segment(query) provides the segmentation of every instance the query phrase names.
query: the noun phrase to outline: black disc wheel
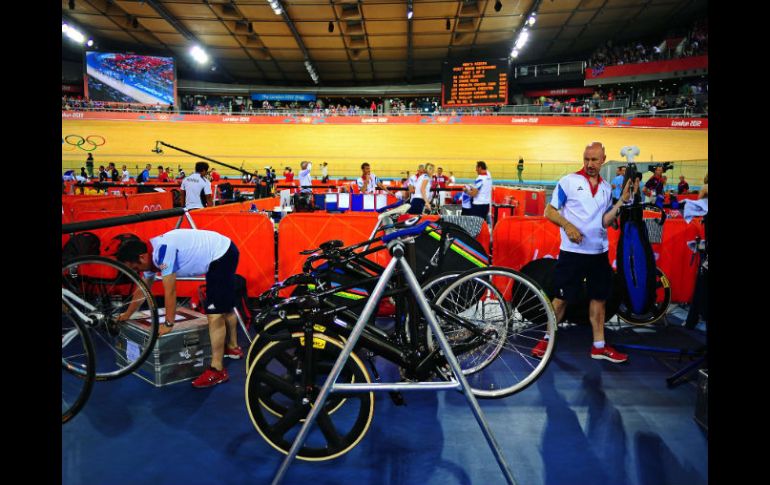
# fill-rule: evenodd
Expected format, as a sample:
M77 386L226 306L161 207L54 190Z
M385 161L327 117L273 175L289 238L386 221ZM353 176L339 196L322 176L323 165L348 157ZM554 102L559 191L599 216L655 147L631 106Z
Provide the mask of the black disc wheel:
M671 289L669 280L660 268L656 268L656 288L655 292L656 300L649 311L643 314L634 314L626 305L622 300L618 308L617 315L625 322L636 325L650 325L658 321L667 311L671 301Z
M289 337L273 340L262 337L259 351L253 361L247 375L245 390L247 408L252 422L262 437L273 447L286 455L293 443L331 369L343 347L340 341L321 333L314 333L312 346L305 346L304 332L294 332ZM319 461L333 459L346 453L358 444L368 430L373 416L374 402L373 392L330 393L297 456L301 460ZM365 366L355 354L351 354L343 366L338 382L370 383L371 379ZM269 402L274 407L279 407L284 411L279 415L269 411L264 404Z
M93 342L96 358L96 380L108 380L125 376L139 367L151 353L158 335L158 315L155 301L148 287L135 272L120 262L106 257L88 256L72 259L62 266L62 289L69 292L69 302L87 317L85 324ZM132 307L134 311L127 319L123 318Z
M91 392L95 378L95 360L93 346L86 328L80 321L80 317L67 302L63 301L62 306L62 375L61 379L62 395L62 424L67 423L83 408Z

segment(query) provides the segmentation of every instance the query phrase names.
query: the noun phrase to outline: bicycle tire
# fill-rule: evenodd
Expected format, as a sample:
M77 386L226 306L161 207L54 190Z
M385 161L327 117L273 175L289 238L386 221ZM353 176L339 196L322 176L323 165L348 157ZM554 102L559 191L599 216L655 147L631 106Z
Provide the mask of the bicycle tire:
M124 264L110 258L98 256L85 256L72 259L64 263L62 270L62 287L70 290L91 307L80 309L90 317L87 327L93 343L96 357L95 371L95 379L99 381L116 379L129 374L143 364L153 350L158 336L158 315L156 303L148 287L138 275ZM118 321L117 316L124 312L133 300L136 289L144 300L137 310L144 308L141 321ZM126 325L142 325L147 334L140 343L128 339L123 332ZM109 351L100 357L99 352L105 348Z
M84 406L90 396L95 378L95 357L92 343L87 329L70 310L67 303L63 301L62 317L62 424L66 423L76 416Z
M296 362L300 367L304 365L304 355L300 355L305 347L303 332L295 332L287 339L269 340L262 348L252 363L246 378L245 391L246 405L251 421L261 436L274 448L287 455L293 441L290 437L304 420L309 412L313 401L326 379L325 373L316 374L312 391L308 397L302 387L297 381L301 381L304 375L315 370L302 368L301 374L293 371L281 363L279 356L294 352ZM370 427L374 409L374 393L370 391L361 393L337 393L329 395L344 399L345 406L341 410L338 402L327 401L315 424L316 428L311 430L306 441L297 453L297 458L310 461L322 461L336 458L348 452L359 443ZM325 355L326 360L335 361L344 346L342 342L321 333L314 333L312 352ZM343 382L372 382L365 366L355 354L351 353L342 370L340 378ZM265 414L265 407L260 403L265 394L282 394L287 412L279 417L272 413Z
M650 311L642 315L635 314L621 301L617 311L618 317L624 321L630 324L642 326L652 325L665 315L667 311L671 301L672 292L669 281L665 274L660 268L656 268L656 295L657 299Z
M550 300L540 286L530 278L509 268L492 266L469 271L462 274L438 295L433 303L455 315L461 310L466 311L477 307L478 301L495 296L479 292L479 281L490 281L503 297L509 312L504 313L506 333L502 336L491 333L489 338L505 339L496 358L483 367L466 376L473 393L480 398L502 398L524 390L544 371L550 360L555 345L556 319ZM539 358L532 355L533 349L547 334L549 338L545 353ZM458 315L470 321L476 321L479 326L490 325L490 318L476 319L473 314ZM443 326L441 317L438 323Z

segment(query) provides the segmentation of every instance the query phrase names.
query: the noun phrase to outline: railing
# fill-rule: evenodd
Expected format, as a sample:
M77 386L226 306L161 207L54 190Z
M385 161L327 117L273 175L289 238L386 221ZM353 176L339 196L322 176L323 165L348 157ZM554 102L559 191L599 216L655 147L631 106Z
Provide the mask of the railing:
M126 112L169 113L185 115L199 115L204 114L230 116L298 116L320 117L333 116L453 116L457 115L470 116L500 116L523 115L591 117L599 115L606 116L624 116L689 117L708 118L708 113L696 113L690 108L685 109L677 108L673 110L659 110L655 115L651 115L647 110L633 109L626 107L591 108L588 112L575 113L564 111L554 111L550 106L536 105L508 105L500 107L499 112L485 107L473 108L459 108L429 112L415 109L384 112L368 110L359 110L354 114L349 114L345 112L332 112L297 109L291 110L287 109L239 111L174 111L146 109L90 108L71 108L70 111L101 112Z

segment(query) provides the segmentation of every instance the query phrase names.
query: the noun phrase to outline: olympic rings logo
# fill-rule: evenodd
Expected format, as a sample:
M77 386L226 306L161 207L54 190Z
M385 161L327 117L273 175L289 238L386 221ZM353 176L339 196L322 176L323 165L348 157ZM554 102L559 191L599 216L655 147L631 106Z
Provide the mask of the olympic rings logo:
M89 135L85 138L79 135L71 134L62 138L62 142L63 150L68 151L72 151L79 149L88 152L92 152L98 147L104 145L106 142L105 138L99 135Z
M160 204L149 204L144 206L142 210L144 211L142 212L150 212L155 211L162 210L162 205Z

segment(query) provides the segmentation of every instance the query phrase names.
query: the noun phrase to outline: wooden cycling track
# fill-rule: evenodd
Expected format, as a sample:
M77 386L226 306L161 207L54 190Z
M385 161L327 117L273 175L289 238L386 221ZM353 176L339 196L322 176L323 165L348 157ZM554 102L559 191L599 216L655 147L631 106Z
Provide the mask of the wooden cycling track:
M402 177L402 172L408 170L413 173L419 163L431 162L463 179L474 176L475 161L485 159L496 180L516 178L516 162L521 155L526 163L525 180L552 180L580 166L583 148L591 141L604 142L608 160L623 160L619 151L625 145L637 145L642 152L637 161L691 161L681 164L689 181L701 179L707 168L708 152L708 130L488 125L364 125L234 124L145 121L62 120L62 151L63 169L78 169L82 166L88 153L63 141L69 135L100 135L106 142L93 150L96 167L113 161L119 167L125 163L133 175L147 163L151 163L155 174L157 165L171 165L175 172L180 165L191 174L196 159L168 148L161 156L151 152L156 139L211 158L252 171L270 165L280 174L287 165L298 171L300 160L314 161L313 175L320 178L320 161L328 162L330 176L358 177L362 161L369 162L377 176L391 178ZM237 174L220 166L220 174L233 176ZM680 172L668 173L670 184Z

